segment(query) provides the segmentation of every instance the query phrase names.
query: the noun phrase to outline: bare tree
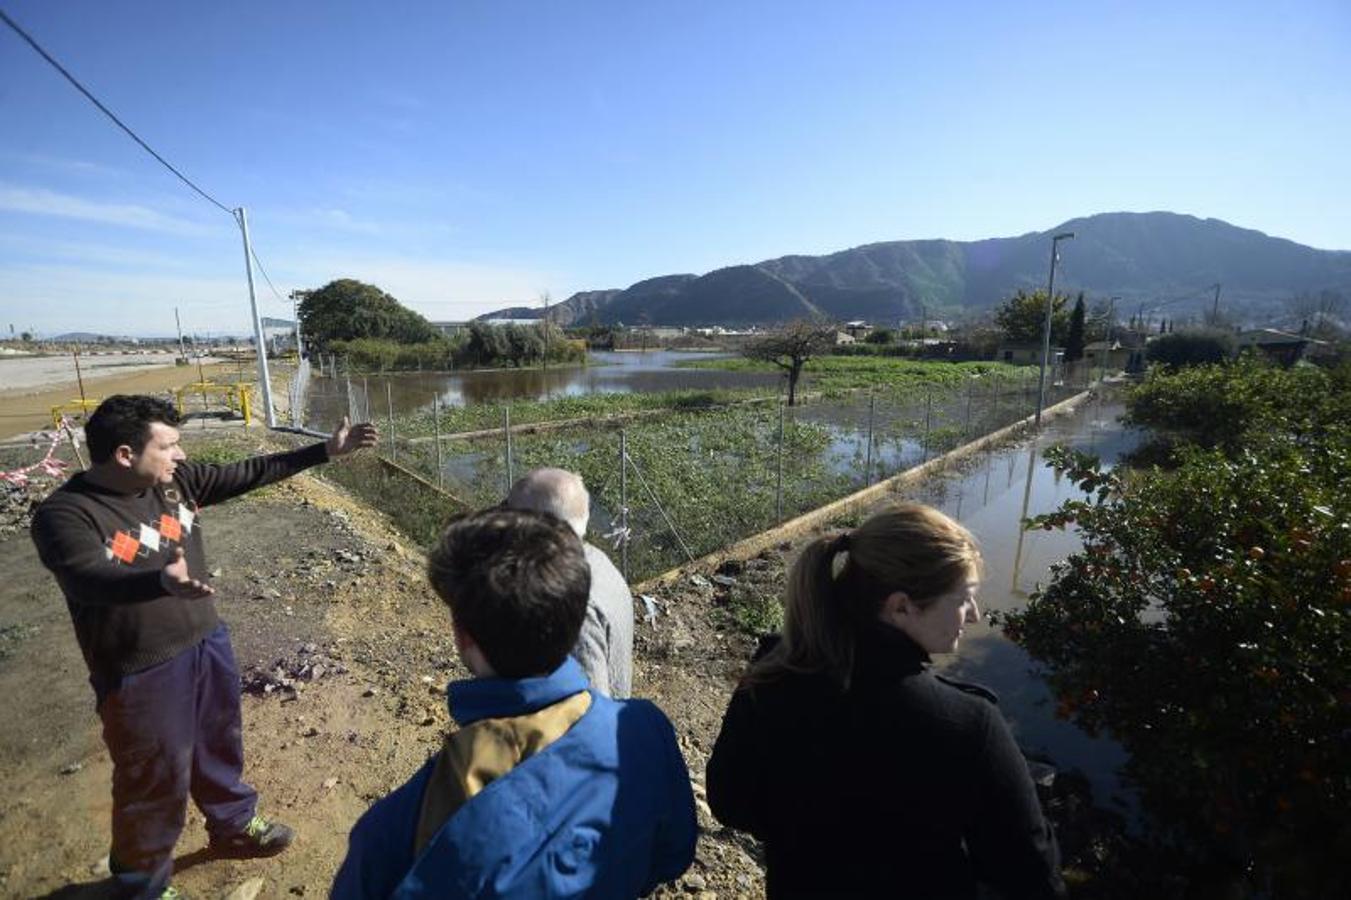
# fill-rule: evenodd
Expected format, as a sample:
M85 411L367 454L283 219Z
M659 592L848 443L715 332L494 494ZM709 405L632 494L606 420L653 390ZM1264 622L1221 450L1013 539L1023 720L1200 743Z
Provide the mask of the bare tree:
M788 379L788 406L795 406L796 388L803 367L807 361L828 351L834 344L835 330L833 326L805 320L796 320L760 338L747 343L742 351L742 355L749 359L771 362L786 372Z

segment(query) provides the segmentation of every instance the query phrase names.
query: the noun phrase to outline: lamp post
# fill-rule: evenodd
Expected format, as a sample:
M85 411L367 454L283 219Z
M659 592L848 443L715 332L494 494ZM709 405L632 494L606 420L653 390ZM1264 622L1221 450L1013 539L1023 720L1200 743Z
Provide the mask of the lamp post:
M1035 419L1036 426L1040 426L1045 403L1047 371L1050 353L1051 329L1054 300L1054 280L1058 257L1058 245L1060 241L1074 238L1074 232L1064 232L1053 237L1050 262L1050 269L1048 281L1048 295L1043 335L1043 349L1039 377L1038 398Z
M1123 299L1118 295L1109 296L1109 303L1105 333L1105 348L1100 361L1100 382L1105 382L1107 363L1112 351L1112 332L1114 321L1114 312L1115 302L1119 299Z

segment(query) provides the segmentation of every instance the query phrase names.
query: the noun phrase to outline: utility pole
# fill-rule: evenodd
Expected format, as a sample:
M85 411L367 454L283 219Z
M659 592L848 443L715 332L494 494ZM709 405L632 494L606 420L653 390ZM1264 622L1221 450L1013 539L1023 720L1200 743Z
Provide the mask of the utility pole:
M175 307L175 316L180 352L180 356L186 365L187 360L178 307Z
M1115 301L1120 298L1116 295L1109 297L1109 305L1106 325L1105 340L1105 349L1101 360L1100 371L1100 382L1105 381L1105 376L1108 357L1110 356L1112 348L1112 331L1114 323L1114 309Z
M1214 291L1214 296L1211 319L1213 325L1219 326L1219 313L1218 315L1221 287L1221 283L1216 283L1212 286Z
M296 344L298 363L304 356L304 352L300 321L298 313L298 303L308 297L311 291L303 290L292 290L289 295L293 305L294 332Z
M243 240L247 279L254 331L258 371L266 424L269 429L275 429L277 425L273 404L265 341L257 305L253 273L252 254L245 208L241 207L234 211L241 230Z
M1053 237L1050 261L1050 269L1048 281L1048 294L1043 335L1043 350L1039 376L1038 397L1034 423L1039 427L1045 405L1047 370L1049 364L1052 316L1054 305L1054 279L1058 258L1058 245L1060 241L1074 238L1074 232L1064 232Z

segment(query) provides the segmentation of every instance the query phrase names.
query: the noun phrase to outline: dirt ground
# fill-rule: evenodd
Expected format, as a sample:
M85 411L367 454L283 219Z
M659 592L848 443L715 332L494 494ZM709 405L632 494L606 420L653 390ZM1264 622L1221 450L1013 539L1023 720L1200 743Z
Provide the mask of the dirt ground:
M402 782L436 749L451 726L442 691L447 681L467 674L455 655L445 610L426 585L422 557L384 518L324 481L307 474L204 513L207 548L222 617L229 623L244 680L245 776L261 791L261 811L297 828L296 846L272 860L239 862L204 859L205 831L195 808L179 845L175 884L192 897L221 897L251 877L263 877L262 898L325 895L344 853L349 828L369 804ZM6 726L0 733L0 763L10 787L0 798L0 896L100 896L98 864L107 852L111 767L100 740L93 698L60 592L39 562L24 528L0 528L5 589L0 594L0 687ZM754 840L718 826L703 799L703 772L732 688L752 650L753 640L730 622L731 613L779 596L791 547L785 543L749 561L726 563L717 572L691 573L655 596L654 617L637 601L635 694L655 700L674 723L691 773L701 829L696 862L678 883L660 889L657 896L763 897L763 874ZM1064 812L1066 800L1043 799Z
M39 384L31 384L31 379L21 378L13 369L28 362L51 362L52 358L38 358L34 360L0 360L0 440L51 426L51 407L79 399L80 393L72 365L68 374L46 368L40 374L44 381ZM153 368L136 367L134 372L103 367L84 372L85 396L92 399L119 393L159 393L199 379L197 366L179 367L169 363L153 363ZM204 366L202 371L207 379L234 374L239 368L233 363L217 363ZM118 360L120 357L93 357L99 360ZM82 366L90 361L82 358Z
M174 884L192 897L221 897L254 875L265 879L260 897L324 896L343 855L350 826L369 804L402 782L436 749L451 724L443 698L446 681L466 676L451 643L446 611L424 583L423 559L383 519L320 479L306 475L205 512L203 520L220 613L229 625L246 687L243 710L248 779L260 790L262 811L297 828L297 845L272 860L238 862L204 859L205 831L195 808L179 845ZM101 741L93 698L61 595L21 527L0 536L5 588L0 594L0 687L6 727L0 730L0 763L10 787L0 798L0 896L100 897L110 809L110 763ZM710 631L705 609L668 603L653 624L639 624L635 693L655 699L676 724L699 795L705 761L748 641ZM762 895L762 876L749 841L717 827L700 799L701 836L695 867L665 894Z

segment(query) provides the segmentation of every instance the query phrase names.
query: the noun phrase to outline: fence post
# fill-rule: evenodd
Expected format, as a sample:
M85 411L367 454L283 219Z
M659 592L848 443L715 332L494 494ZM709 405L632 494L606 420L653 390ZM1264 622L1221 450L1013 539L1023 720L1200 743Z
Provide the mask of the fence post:
M926 410L924 440L924 460L928 461L930 453L930 437L931 425L932 403L932 390L930 389L926 394Z
M444 489L444 471L441 438L441 433L439 419L440 415L439 394L434 394L434 419L435 453L437 471L438 487Z
M371 411L369 397L369 388L367 376L363 376L362 380L363 388L363 393L364 411L362 415L362 420L367 422L371 421Z
M506 455L506 493L510 493L511 488L514 483L514 462L510 420L509 405L504 405L504 428Z
M354 421L358 418L355 413L355 403L352 388L350 374L346 379L346 387L348 403L348 413L349 421Z
M626 582L630 580L629 550L629 519L627 485L627 457L626 434L625 430L620 428L620 451L619 456L620 478L620 529L621 555L621 569Z
M963 441L970 440L971 417L972 404L974 389L974 381L970 381L968 385L963 433Z
M397 451L394 414L392 402L392 385L388 378L386 382L387 390L387 397L390 439L390 452L392 461L397 461Z
M783 482L785 425L785 408L782 395L779 399L778 420L777 469L776 494L776 523L783 521Z
M865 477L864 482L865 486L871 485L871 471L874 436L875 402L875 393L870 389L869 400L869 407L865 464Z

